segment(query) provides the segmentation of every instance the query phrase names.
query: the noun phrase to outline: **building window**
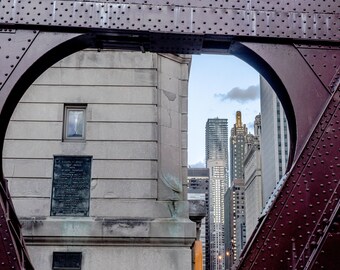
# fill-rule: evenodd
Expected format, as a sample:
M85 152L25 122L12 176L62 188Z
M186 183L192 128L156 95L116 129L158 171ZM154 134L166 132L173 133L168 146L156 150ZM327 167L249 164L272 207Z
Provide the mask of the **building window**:
M81 252L53 252L53 258L52 269L55 270L81 270L81 266L82 254Z
M63 139L66 140L84 140L85 138L85 134L86 112L86 105L65 105L64 112L64 126Z

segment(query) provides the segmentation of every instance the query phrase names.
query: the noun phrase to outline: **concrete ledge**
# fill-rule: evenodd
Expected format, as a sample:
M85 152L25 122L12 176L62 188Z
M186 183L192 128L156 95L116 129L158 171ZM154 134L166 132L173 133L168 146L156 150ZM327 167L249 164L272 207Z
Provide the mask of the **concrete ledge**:
M36 270L42 270L51 269L52 261L52 253L57 251L62 252L82 252L82 270L92 270L96 269L101 270L109 270L113 269L126 270L134 270L132 269L147 270L153 269L156 270L187 270L191 269L191 249L188 247L177 247L143 246L81 246L77 245L61 246L31 246L28 246L29 253Z
M58 218L51 217L47 218L35 218L21 219L23 234L28 245L71 245L104 245L135 245L180 246L191 246L196 237L196 225L188 219L181 218L177 219L173 218L152 219L115 219L75 218Z

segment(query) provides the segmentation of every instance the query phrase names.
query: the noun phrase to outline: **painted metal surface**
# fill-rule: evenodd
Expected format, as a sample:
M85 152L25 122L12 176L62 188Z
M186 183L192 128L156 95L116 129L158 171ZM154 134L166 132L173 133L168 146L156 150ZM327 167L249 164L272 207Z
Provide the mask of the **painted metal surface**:
M208 52L233 54L243 59L260 71L275 89L285 108L290 126L293 148L287 178L258 230L248 243L238 265L238 269L335 269L339 263L334 251L339 244L339 206L340 142L339 138L340 47L340 3L335 0L283 0L279 1L257 0L195 0L105 0L100 1L2 0L0 6L0 149L2 150L6 128L11 115L18 101L29 85L46 69L61 58L86 47L99 48L119 48L146 51L190 54ZM18 220L15 215L5 181L2 176L0 195L0 269L33 269L26 254Z
M338 29L339 23L338 17L336 12L339 8L337 1L327 0L296 1L240 0L225 1L221 0L183 1L151 0L147 1L135 0L79 1L55 1L41 0L19 1L10 0L1 2L3 8L0 12L0 22L7 24L23 25L56 26L130 30L192 34L233 35L249 37L267 37L324 40L339 41Z
M15 213L13 205L11 201L9 192L7 188L7 180L2 177L0 183L0 249L0 269L25 269L29 270L33 268L29 259L27 251L25 245L23 237L20 230L21 227L18 219Z
M340 169L339 156L339 142L338 138L340 133L339 112L340 91L336 90L332 96L324 112L306 146L287 178L272 207L265 218L258 232L249 244L239 265L239 269L309 269L310 260L316 262L316 258L321 251L325 238L333 237L339 239L339 229L335 223L339 213L339 173ZM324 269L336 269L339 258L335 256L322 261ZM325 252L332 255L337 246L329 243L322 255L326 257ZM324 267L332 261L332 268ZM333 244L337 241L327 241ZM335 226L331 232L331 226ZM320 270L322 265L319 264Z

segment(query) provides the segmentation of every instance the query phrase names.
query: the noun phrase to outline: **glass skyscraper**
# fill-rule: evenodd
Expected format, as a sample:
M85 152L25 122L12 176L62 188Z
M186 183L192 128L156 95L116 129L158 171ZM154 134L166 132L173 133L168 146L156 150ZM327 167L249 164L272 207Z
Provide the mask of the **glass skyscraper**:
M213 119L208 119L206 126L206 165L210 172L210 180L209 187L210 191L209 202L210 207L209 211L210 219L210 256L211 270L225 270L224 229L224 195L228 182L228 119L223 119L215 118Z

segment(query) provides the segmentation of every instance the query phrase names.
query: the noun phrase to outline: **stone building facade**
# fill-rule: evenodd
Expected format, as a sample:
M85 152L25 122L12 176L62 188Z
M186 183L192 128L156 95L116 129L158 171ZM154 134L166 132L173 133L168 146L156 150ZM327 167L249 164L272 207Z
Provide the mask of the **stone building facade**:
M187 91L190 61L190 56L129 52L85 50L65 58L43 73L26 92L17 106L7 130L3 154L4 175L7 180L17 213L22 223L24 234L32 262L36 270L57 269L80 269L84 270L103 269L159 269L168 270L191 269L191 246L195 237L195 224L188 219L187 183Z
M225 224L231 227L225 231L229 231L228 236L230 237L225 239L226 250L230 250L230 267L238 259L246 242L245 212L245 203L244 192L245 188L244 179L244 168L243 164L245 153L245 149L246 137L248 133L248 129L245 124L242 123L242 116L241 111L236 111L236 122L231 130L230 141L230 164L231 186L229 187L230 191L228 191L229 201L230 202L228 211L229 215L229 222Z
M248 241L255 228L258 223L258 219L260 215L263 208L262 189L262 175L261 152L261 145L260 141L261 129L261 115L256 115L254 123L254 135L249 133L246 137L244 167L245 193L245 210L246 232L246 237Z
M263 205L265 205L271 196L274 189L281 178L285 175L288 162L290 142L288 124L283 108L279 100L274 91L267 81L261 76L260 81L261 112L262 124L261 141L264 142L261 147L262 157L262 178L263 184L262 188L263 196Z

